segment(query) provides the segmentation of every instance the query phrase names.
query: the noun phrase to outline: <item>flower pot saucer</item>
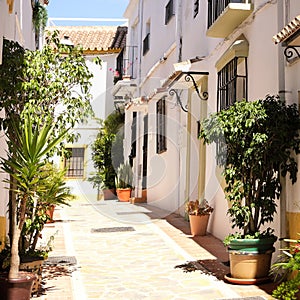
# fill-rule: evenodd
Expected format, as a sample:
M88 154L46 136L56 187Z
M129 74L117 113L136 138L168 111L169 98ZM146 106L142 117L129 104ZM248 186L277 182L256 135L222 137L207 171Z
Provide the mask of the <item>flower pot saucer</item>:
M249 279L245 279L235 278L231 277L231 273L224 275L224 278L227 282L235 284L249 285L256 284L260 284L270 280L270 277L266 277Z

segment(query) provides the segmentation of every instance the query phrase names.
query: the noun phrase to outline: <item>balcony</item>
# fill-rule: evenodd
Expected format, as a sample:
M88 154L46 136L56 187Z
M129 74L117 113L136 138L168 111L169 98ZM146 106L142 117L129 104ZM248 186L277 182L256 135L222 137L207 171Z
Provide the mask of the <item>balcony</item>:
M251 0L208 0L208 29L206 35L210 37L223 38L227 37L231 33L252 13L253 9L253 4L251 4Z
M125 46L118 56L116 66L117 66L118 76L114 78L114 83L115 85L118 80L122 80L124 77L128 77L131 79L136 79L137 75L137 63L138 59L137 54L137 46Z

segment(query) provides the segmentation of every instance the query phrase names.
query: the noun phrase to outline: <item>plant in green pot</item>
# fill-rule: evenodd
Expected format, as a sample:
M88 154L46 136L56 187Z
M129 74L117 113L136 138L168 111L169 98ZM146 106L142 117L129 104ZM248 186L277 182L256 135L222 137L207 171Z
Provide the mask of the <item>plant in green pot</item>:
M127 202L130 201L133 182L133 174L132 169L129 163L125 162L124 164L120 164L120 165L117 170L117 174L115 178L115 182L117 191L117 194L119 201Z
M300 124L299 113L296 105L287 105L275 96L268 96L264 99L251 102L241 101L234 104L226 109L213 114L201 122L200 138L207 144L217 142L217 162L223 169L223 173L226 183L225 196L229 203L228 214L233 227L239 231L234 234L230 234L223 242L229 247L231 278L252 279L265 278L269 271L272 253L274 249L273 245L277 238L274 235L274 230L270 228L264 229L267 225L273 221L277 206L276 201L280 196L282 187L280 179L288 174L293 184L297 179L297 163L294 155L299 153L299 134ZM258 261L258 265L251 272L248 262L254 259ZM266 262L266 268L262 268L263 262Z
M204 236L206 233L207 228L210 215L213 211L214 209L208 203L206 199L204 199L201 201L197 200L193 201L191 200L186 203L185 209L187 214L188 214L189 218L191 233L194 236Z
M12 202L10 206L13 226L11 246L9 255L10 259L8 274L1 274L0 281L0 293L4 299L30 299L32 283L36 277L19 271L20 261L20 242L21 234L24 225L28 219L27 205L36 196L39 180L39 176L46 161L47 154L63 140L68 130L63 131L55 137L53 137L55 130L55 124L52 126L53 120L49 118L46 120L44 125L39 126L39 123L32 124L32 116L28 113L24 118L24 122L11 122L16 136L14 141L8 139L8 144L9 150L15 150L7 152L7 158L1 158L1 169L13 178L7 181L11 188L11 192L15 193L16 197L11 198ZM15 289L15 284L27 285L27 290L23 289L26 295L19 295L20 289Z

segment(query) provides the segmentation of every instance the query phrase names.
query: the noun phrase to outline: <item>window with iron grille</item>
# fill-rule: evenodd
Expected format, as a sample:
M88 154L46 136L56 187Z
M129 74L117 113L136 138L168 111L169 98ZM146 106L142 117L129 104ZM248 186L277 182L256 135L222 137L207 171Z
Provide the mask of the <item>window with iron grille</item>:
M79 148L69 148L65 149L69 152L69 157L64 158L64 167L67 168L66 177L73 178L83 178L84 176L84 160L85 148L81 148L77 147Z
M157 121L157 141L156 148L158 154L159 154L166 151L167 150L166 143L166 106L165 99L163 98L159 100L156 105Z
M170 0L166 6L165 9L165 25L168 24L168 23L174 14L174 6L173 2L175 1L171 0Z
M237 101L244 99L248 100L247 99L247 57L236 57L227 63L218 73L218 111L225 109L233 104ZM218 141L216 145L217 157L217 164L223 164L226 157L226 145L224 141Z
M247 99L247 57L236 57L226 64L218 73L218 111L226 108L231 105L235 102L243 99Z
M194 18L198 15L199 11L199 0L194 0L194 16L193 14Z

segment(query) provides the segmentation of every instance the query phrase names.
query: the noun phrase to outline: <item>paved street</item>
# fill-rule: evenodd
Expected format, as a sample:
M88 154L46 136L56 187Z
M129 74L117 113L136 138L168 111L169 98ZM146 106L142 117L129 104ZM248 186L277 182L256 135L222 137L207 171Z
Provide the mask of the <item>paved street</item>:
M186 273L182 268L174 267L199 259L216 259L213 255L201 247L181 231L175 228L164 219L167 213L147 205L134 205L113 200L105 201L89 202L85 200L75 200L70 207L57 208L54 215L55 223L47 224L43 234L44 241L51 235L55 233L54 250L50 254L49 261L54 258L76 259L76 264L61 269L62 275L57 272L52 274L47 281L45 294L35 299L50 300L119 299L131 300L140 299L174 299L178 300L191 299L229 299L242 297L240 293L230 285L198 270ZM258 296L256 299L267 299Z

